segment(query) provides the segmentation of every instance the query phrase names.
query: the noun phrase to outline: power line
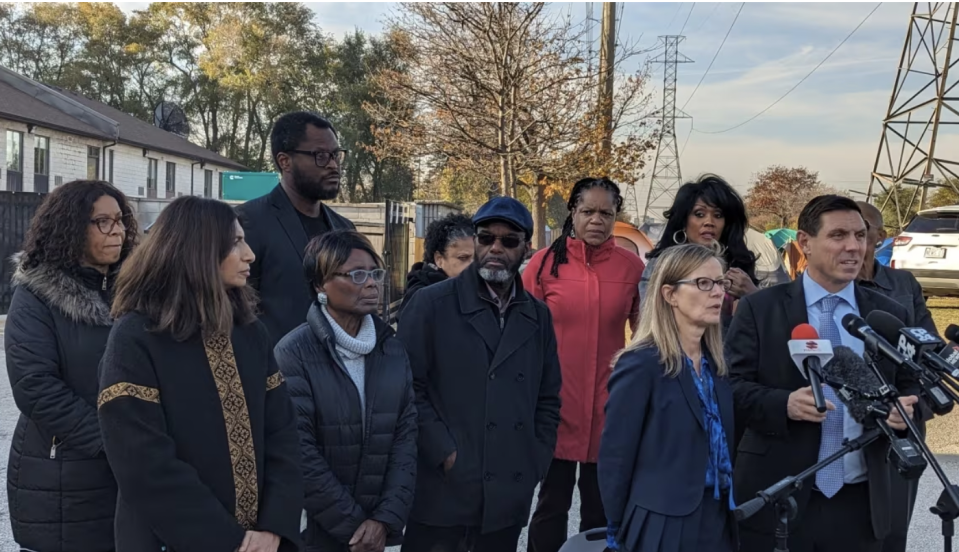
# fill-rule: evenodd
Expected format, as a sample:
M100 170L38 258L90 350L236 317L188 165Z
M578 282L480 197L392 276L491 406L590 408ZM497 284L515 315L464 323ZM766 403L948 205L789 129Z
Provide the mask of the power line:
M742 2L720 45L719 46L707 68L691 94L681 109L684 110L700 87L717 58L737 21L744 7L745 2Z
M743 126L756 119L771 109L797 88L822 66L833 54L841 48L878 9L883 4L880 1L863 19L829 54L795 85L784 94L763 110L746 120L736 125L720 131L704 131L693 128L692 130L698 133L705 134L720 134L731 131Z
M693 33L698 33L706 24L712 17L718 9L722 4L721 2L716 2L713 9L700 25Z
M670 21L665 27L668 31L668 29L672 24L675 20L677 15L678 15L682 8L683 3L681 2L677 8L676 12L675 12Z
M697 3L693 2L689 12L687 15L686 19L680 32L679 35L683 35L683 33L688 23L696 4Z

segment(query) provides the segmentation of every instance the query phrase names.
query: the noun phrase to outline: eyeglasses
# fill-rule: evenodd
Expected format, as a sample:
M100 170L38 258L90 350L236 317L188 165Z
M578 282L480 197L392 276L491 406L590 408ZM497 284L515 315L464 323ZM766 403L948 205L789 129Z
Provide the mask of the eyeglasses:
M522 239L513 235L499 236L488 233L480 233L475 235L480 245L488 247L493 245L498 240L506 249L515 249L522 243Z
M724 278L722 278L715 280L709 278L701 277L701 278L682 280L675 282L676 285L683 284L695 284L699 290L706 292L712 291L715 285L717 284L721 285L724 292L729 291L732 284L732 280Z
M99 231L103 234L110 234L118 224L123 231L129 226L131 215L123 215L115 219L106 217L103 217L91 220L90 223L96 225Z
M351 278L353 283L359 285L365 284L368 278L372 278L375 283L382 283L386 274L386 270L378 268L373 270L356 269L349 272L343 273L332 273L337 276L346 276Z
M295 153L314 156L316 165L321 168L324 168L328 166L331 160L335 160L338 166L342 164L348 151L344 149L337 149L331 152L323 151L286 150L286 153Z

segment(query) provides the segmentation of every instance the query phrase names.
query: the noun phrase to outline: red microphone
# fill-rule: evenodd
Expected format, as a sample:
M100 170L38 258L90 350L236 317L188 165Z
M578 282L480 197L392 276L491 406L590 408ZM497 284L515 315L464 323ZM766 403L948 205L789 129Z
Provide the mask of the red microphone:
M814 327L809 324L800 324L793 329L788 345L791 358L806 380L810 383L817 411L821 413L827 410L826 402L822 390L822 366L833 358L832 343L828 340L819 339L818 333Z

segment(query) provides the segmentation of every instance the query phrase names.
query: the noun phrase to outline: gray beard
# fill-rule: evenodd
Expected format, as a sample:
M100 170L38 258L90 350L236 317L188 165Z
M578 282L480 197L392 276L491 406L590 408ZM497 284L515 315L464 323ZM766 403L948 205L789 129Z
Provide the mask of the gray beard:
M508 283L515 277L512 271L505 269L498 269L480 268L479 271L481 278L488 282L500 284Z

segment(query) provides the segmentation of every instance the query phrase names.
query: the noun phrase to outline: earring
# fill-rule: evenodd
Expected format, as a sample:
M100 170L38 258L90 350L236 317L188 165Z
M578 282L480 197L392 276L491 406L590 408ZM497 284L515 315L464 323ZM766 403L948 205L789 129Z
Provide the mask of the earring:
M685 231L686 230L681 230L674 232L673 237L674 243L679 244L685 244L687 241L687 235ZM676 237L681 233L682 235L682 239L681 241Z
M324 292L320 292L317 294L317 298L318 302L322 305L326 305L328 302L328 297L326 293Z

